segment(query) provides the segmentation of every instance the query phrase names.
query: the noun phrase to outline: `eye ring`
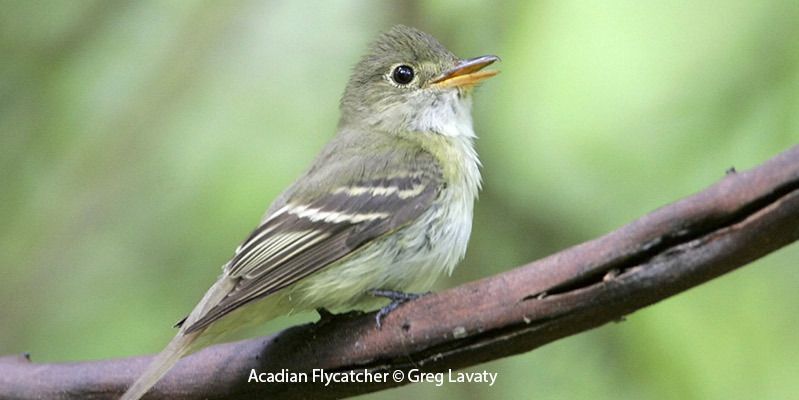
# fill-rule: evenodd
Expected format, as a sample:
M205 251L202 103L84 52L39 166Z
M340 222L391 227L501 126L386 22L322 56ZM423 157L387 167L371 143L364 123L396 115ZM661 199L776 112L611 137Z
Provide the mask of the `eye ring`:
M412 82L415 76L415 73L412 67L402 64L395 67L391 73L391 78L396 84L401 85L406 85Z

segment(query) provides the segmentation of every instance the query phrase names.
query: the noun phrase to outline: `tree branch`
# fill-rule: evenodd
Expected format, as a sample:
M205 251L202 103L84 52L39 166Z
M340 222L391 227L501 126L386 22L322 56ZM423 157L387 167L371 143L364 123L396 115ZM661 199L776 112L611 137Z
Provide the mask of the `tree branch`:
M375 330L373 314L350 313L311 324L294 327L270 336L210 347L182 360L150 393L149 399L250 399L277 396L284 398L338 398L376 391L401 384L390 379L392 371L416 368L432 371L461 368L531 350L555 340L617 320L627 314L716 277L774 251L799 238L799 145L745 173L729 172L721 181L697 194L660 209L602 237L507 272L424 297L401 306L384 320L383 330ZM41 399L113 398L119 395L149 363L151 356L77 363L33 364L25 357L0 357L0 398ZM251 370L306 372L314 368L340 372L367 369L374 373L388 372L388 382L377 383L305 384L269 384L247 383Z

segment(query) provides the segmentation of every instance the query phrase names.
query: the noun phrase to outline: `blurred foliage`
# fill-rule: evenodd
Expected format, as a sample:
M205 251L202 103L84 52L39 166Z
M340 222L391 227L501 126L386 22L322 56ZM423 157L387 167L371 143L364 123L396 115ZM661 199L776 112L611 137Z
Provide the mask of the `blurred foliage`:
M377 34L398 22L428 30L459 55L500 54L502 74L482 87L475 100L475 118L486 187L477 206L474 233L466 262L440 288L493 274L594 237L719 180L730 166L746 170L798 142L799 132L799 5L795 1L599 2L575 1L502 2L451 0L433 2L151 1L3 1L0 19L0 164L3 170L0 197L0 354L29 351L37 362L121 357L158 351L175 331L169 327L193 306L272 199L302 171L335 130L338 99L353 64ZM531 352L472 368L500 372L496 386L418 384L369 396L373 398L524 398L667 399L788 398L799 394L799 315L799 248L794 245L739 271L637 313L626 320ZM316 316L307 314L276 321L258 332L263 334Z

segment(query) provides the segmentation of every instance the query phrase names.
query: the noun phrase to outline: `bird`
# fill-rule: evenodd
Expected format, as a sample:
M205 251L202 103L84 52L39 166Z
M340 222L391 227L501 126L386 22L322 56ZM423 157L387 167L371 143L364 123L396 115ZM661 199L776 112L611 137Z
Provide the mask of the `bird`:
M481 186L481 166L474 144L476 137L471 113L473 88L500 71L484 68L500 59L492 54L461 60L432 36L414 28L398 25L379 35L353 70L340 102L340 117L335 134L301 176L274 200L255 229L237 248L220 275L189 314L177 324L178 332L120 399L138 400L172 368L181 358L244 327L255 325L292 312L319 309L337 311L378 306L390 300L376 315L377 327L394 308L431 288L438 276L451 272L465 254L472 227L473 207Z

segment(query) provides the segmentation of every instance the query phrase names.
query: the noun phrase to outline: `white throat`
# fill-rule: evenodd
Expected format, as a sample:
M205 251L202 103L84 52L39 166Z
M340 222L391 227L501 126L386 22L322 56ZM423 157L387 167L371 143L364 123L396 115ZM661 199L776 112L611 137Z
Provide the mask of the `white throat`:
M456 90L448 90L439 93L426 107L422 107L421 110L413 115L412 126L414 131L427 132L433 132L445 136L455 138L459 137L473 139L475 135L473 128L471 115L472 101L471 97Z

